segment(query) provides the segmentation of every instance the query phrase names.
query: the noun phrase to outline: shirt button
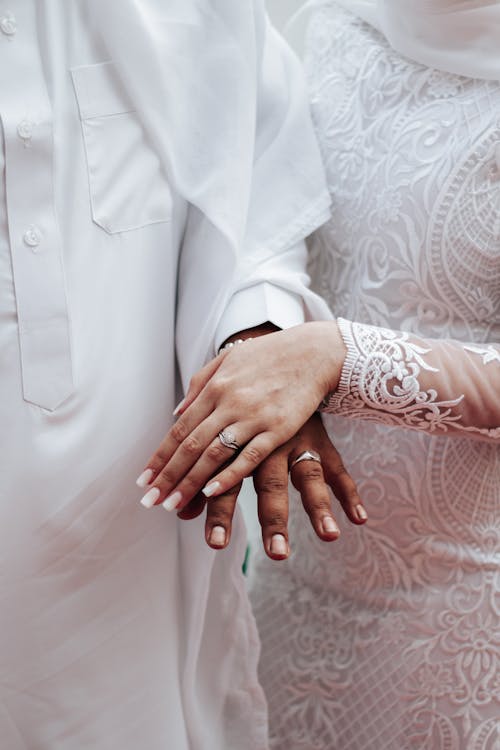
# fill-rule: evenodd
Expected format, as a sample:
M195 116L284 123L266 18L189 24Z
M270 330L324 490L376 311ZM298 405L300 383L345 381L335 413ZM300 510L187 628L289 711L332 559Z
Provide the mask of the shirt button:
M31 140L33 133L33 124L30 120L24 119L18 124L17 129L17 133L20 138L26 143Z
M7 13L0 18L0 29L4 34L8 36L12 36L16 34L17 28L17 23L15 18L12 13Z
M25 244L31 248L35 252L37 252L36 248L38 247L41 241L41 234L39 229L34 226L30 226L26 231L23 236L23 240Z

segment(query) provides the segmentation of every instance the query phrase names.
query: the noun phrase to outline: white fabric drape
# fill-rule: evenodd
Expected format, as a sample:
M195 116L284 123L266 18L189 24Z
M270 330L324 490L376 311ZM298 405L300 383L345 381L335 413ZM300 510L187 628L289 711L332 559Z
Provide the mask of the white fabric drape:
M263 0L206 2L201 4L193 0L175 0L166 4L157 0L108 0L87 0L91 13L100 18L103 40L141 114L172 186L202 214L188 229L190 243L198 245L197 279L187 279L183 299L197 299L204 316L193 315L190 303L179 301L177 337L191 344L178 353L184 381L197 369L207 355L213 326L244 274L246 286L259 281L251 275L327 219L330 199L324 182L320 156L304 103L305 89L298 59L288 52L284 55L284 43L264 15ZM220 291L215 299L198 280L217 278ZM244 261L244 253L250 249L254 255L251 268ZM298 291L296 283L290 282L291 291ZM316 310L318 303L311 295L311 303Z
M500 58L499 49L500 27L500 3L495 0L339 0L337 4L362 18L383 32L392 47L403 55L430 67L471 78L500 79Z

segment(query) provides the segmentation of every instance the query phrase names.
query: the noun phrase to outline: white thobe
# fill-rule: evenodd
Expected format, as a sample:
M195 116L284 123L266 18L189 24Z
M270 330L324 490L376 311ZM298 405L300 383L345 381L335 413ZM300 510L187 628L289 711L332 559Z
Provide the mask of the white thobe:
M101 17L82 2L19 0L0 7L0 113L3 135L0 151L0 482L1 634L0 657L0 745L7 750L256 750L267 747L265 702L256 677L258 642L240 571L246 539L238 517L229 550L216 554L204 544L202 519L185 524L158 508L149 513L139 506L134 480L170 424L176 393L175 325L182 333L205 318L201 300L220 297L219 279L201 253L207 216L177 187L153 145L133 99L121 83L103 40ZM189 365L203 360L227 334L269 319L281 327L301 321L303 312L304 245L295 238L277 257L242 252L223 310L212 313L210 332L201 355L199 340L178 341L180 366L189 377ZM304 235L326 210L321 185L314 220L304 221L295 234Z

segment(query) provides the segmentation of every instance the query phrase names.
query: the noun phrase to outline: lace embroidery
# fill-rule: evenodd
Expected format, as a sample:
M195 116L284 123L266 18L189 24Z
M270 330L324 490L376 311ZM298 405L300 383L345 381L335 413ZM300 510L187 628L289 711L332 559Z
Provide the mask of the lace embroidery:
M464 345L464 350L481 355L482 355L484 365L488 364L492 362L496 362L500 363L500 350L495 349L492 345L485 347L479 347L471 345Z
M378 419L387 424L402 424L406 426L433 432L437 429L447 431L448 427L460 419L460 415L454 415L451 410L462 401L463 395L451 400L439 401L435 389L422 390L419 380L421 370L438 373L437 369L427 364L422 357L430 351L409 340L409 334L350 322L340 318L337 322L347 348L347 354L338 388L329 398L323 410L345 415Z

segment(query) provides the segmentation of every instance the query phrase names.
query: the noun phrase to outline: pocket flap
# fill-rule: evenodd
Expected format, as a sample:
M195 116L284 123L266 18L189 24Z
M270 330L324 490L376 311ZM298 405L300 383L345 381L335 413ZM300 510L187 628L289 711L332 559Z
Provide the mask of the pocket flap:
M111 61L82 66L71 69L72 78L80 113L81 120L129 112L134 110L132 103L116 71L116 65Z

